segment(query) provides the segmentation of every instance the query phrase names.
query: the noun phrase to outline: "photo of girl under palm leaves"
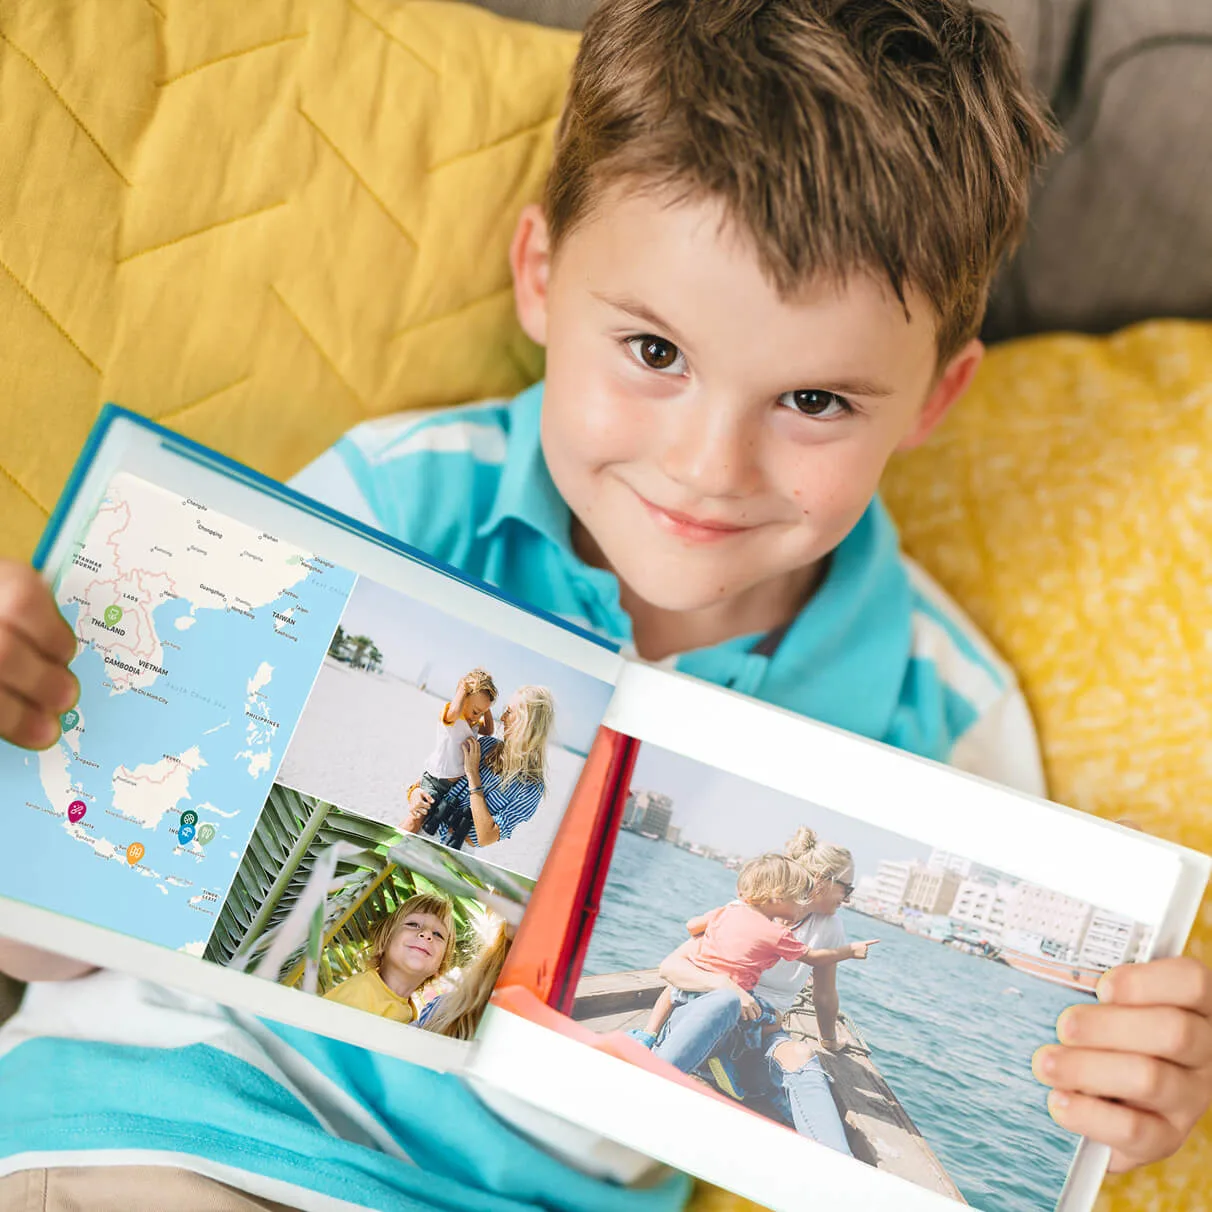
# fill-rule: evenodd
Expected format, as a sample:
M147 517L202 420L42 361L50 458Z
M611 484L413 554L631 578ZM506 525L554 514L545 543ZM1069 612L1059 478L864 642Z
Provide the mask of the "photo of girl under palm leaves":
M480 860L276 784L267 800L210 939L205 958L329 1000L455 1038L470 1038L501 970L534 882Z

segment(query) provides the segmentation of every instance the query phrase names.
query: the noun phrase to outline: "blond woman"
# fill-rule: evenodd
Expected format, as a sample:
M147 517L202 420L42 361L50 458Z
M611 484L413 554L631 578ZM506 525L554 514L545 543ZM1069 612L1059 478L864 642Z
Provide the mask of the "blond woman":
M502 737L468 737L462 747L465 777L456 782L445 797L442 822L435 835L439 841L459 850L465 841L479 848L509 838L515 829L535 815L545 794L547 745L554 722L554 701L549 689L541 686L524 686L516 691L501 717ZM418 783L408 793L409 811L401 827L406 832L418 832L434 801Z

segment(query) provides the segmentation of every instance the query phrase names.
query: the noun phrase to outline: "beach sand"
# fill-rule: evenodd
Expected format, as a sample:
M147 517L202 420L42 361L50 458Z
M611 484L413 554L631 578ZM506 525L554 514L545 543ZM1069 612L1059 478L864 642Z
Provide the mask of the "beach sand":
M396 826L404 816L406 789L421 776L425 761L434 745L438 721L446 699L384 673L366 673L326 658L284 759L277 781L304 793L330 802L343 809ZM532 878L538 876L583 764L583 757L551 742L547 754L548 776L545 796L534 818L518 827L511 838L473 852L482 860Z

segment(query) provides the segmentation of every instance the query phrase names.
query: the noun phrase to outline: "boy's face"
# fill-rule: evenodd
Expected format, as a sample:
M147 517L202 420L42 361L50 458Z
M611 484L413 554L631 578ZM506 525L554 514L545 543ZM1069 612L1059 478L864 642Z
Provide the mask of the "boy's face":
M942 370L937 367L934 316L920 295L908 293L910 319L892 293L870 278L857 276L842 287L824 280L786 301L767 283L749 240L721 221L722 212L711 202L668 203L653 194L616 193L601 200L550 259L542 213L531 207L523 216L512 248L516 295L522 326L548 349L541 442L554 482L578 519L574 537L587 560L611 567L636 596L659 609L682 612L737 607L749 617L761 617L763 602L797 608L814 582L818 562L842 541L870 502L890 454L922 441L970 380L982 353L975 340Z
M463 716L466 721L471 722L477 721L491 708L492 700L486 692L481 691L468 696L464 701L463 710Z

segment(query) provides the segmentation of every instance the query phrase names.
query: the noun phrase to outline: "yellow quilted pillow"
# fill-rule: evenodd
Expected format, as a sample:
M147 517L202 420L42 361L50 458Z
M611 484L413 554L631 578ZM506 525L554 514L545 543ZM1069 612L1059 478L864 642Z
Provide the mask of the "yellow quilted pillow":
M386 0L0 0L0 555L28 555L100 403L117 399L276 476L286 476L363 416L514 391L540 374L542 357L513 324L505 249L515 213L540 190L575 36L507 22L456 4ZM1143 326L1110 339L1047 337L993 350L972 393L930 446L894 467L887 494L911 548L967 607L1018 668L1040 723L1056 796L1211 851L1212 607L1206 584L1212 549L1212 327L1169 322ZM1174 1161L1110 1184L1102 1212L1211 1211L1212 1135L1207 1129ZM703 1188L696 1212L737 1212L745 1201ZM1206 907L1193 950L1212 959L1212 915Z

